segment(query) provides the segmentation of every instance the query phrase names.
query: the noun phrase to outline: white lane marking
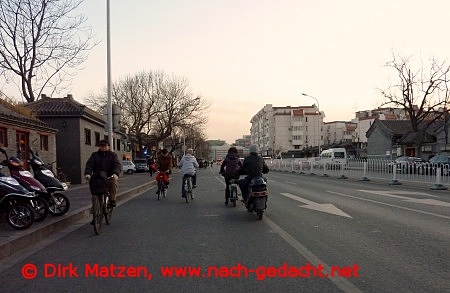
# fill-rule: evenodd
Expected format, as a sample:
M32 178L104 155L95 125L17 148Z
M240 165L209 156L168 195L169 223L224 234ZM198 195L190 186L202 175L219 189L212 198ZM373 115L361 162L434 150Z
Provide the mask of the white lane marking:
M280 227L271 220L266 216L264 218L264 222L270 226L274 231L310 263L316 267L319 265L323 265L325 275L328 275L327 279L328 279L332 282L340 289L344 292L353 293L363 292L347 279L340 277L332 276L331 271L331 267L323 261L317 256Z
M289 193L281 193L281 196L282 195L300 202L304 203L306 205L300 205L300 207L327 213L345 217L352 218L351 216L336 207L332 204L328 203L324 204L320 204L300 197Z
M435 197L435 196L424 193L418 192L395 191L371 190L357 190L359 191L389 197L400 199L409 202L425 204L439 206L450 207L450 203L433 199L419 199L398 195L397 196L398 193L402 194L417 195L423 195Z
M379 201L375 200L368 199L350 195L348 194L338 193L340 192L326 191L329 193L333 194L347 197L363 201L370 202L378 204L397 208L405 210L419 213L423 214L437 217L446 219L450 219L450 217L448 216L443 215L424 211L411 208L404 207Z

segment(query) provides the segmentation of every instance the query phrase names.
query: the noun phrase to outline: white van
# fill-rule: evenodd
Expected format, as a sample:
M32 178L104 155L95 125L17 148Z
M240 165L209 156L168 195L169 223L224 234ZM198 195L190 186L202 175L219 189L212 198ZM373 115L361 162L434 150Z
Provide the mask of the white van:
M123 173L130 174L132 174L137 171L136 170L135 164L133 162L124 160L123 162L122 160L122 169Z
M347 164L347 156L346 149L344 148L333 148L322 151L320 155L320 161L321 165L327 165L335 167L340 166L344 166L344 168Z

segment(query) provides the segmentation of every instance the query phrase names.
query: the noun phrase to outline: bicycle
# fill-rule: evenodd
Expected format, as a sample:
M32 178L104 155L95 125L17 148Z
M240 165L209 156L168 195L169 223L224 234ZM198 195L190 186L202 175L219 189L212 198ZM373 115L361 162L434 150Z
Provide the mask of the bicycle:
M193 189L192 176L192 175L185 174L183 177L183 196L185 199L187 204L189 201L194 199Z
M238 179L232 179L230 180L229 189L229 201L232 203L233 207L236 207L237 201L239 200L238 195Z
M96 235L100 234L102 229L103 219L104 218L107 225L111 224L112 213L114 208L110 203L110 195L108 190L109 180L113 177L107 177L103 174L93 174L92 178L89 181L92 197L93 221L94 231Z
M166 198L167 193L167 189L166 180L167 182L166 176L168 176L169 172L170 171L162 171L158 170L157 173L156 178L158 185L157 195L157 199L160 200L161 196L164 198Z

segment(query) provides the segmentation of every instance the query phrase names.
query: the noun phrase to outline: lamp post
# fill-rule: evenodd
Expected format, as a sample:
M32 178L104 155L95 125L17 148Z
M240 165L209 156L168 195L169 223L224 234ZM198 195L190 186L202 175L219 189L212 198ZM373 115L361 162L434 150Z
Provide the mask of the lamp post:
M319 103L318 99L313 96L311 96L305 93L302 93L303 96L306 96L314 99L317 103L318 113L319 111L318 126L319 137L318 148L318 156L320 156L321 142L321 130L320 116L321 116Z
M112 111L112 104L111 73L111 60L110 27L110 2L111 1L107 0L107 116L108 134L108 138L111 150L114 150L113 135Z

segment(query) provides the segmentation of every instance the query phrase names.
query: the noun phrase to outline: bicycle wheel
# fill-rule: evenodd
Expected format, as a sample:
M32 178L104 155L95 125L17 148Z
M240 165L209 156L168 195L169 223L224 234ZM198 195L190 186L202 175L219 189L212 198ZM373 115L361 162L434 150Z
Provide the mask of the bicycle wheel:
M113 207L111 206L109 196L105 196L104 199L105 197L103 208L104 206L104 212L105 220L107 225L110 225L112 216Z
M104 217L103 211L101 197L103 196L97 195L95 197L94 195L93 206L93 213L94 231L96 235L99 235L101 231L102 227L103 215Z
M237 196L237 190L235 186L234 185L230 187L230 198L232 202L234 208L235 206L236 208Z
M189 177L184 180L185 188L185 197L186 203L190 203L189 202L192 198L192 187L191 178Z
M161 195L163 191L163 187L164 189L163 185L162 180L159 180L158 182L158 186L157 199L160 200Z

